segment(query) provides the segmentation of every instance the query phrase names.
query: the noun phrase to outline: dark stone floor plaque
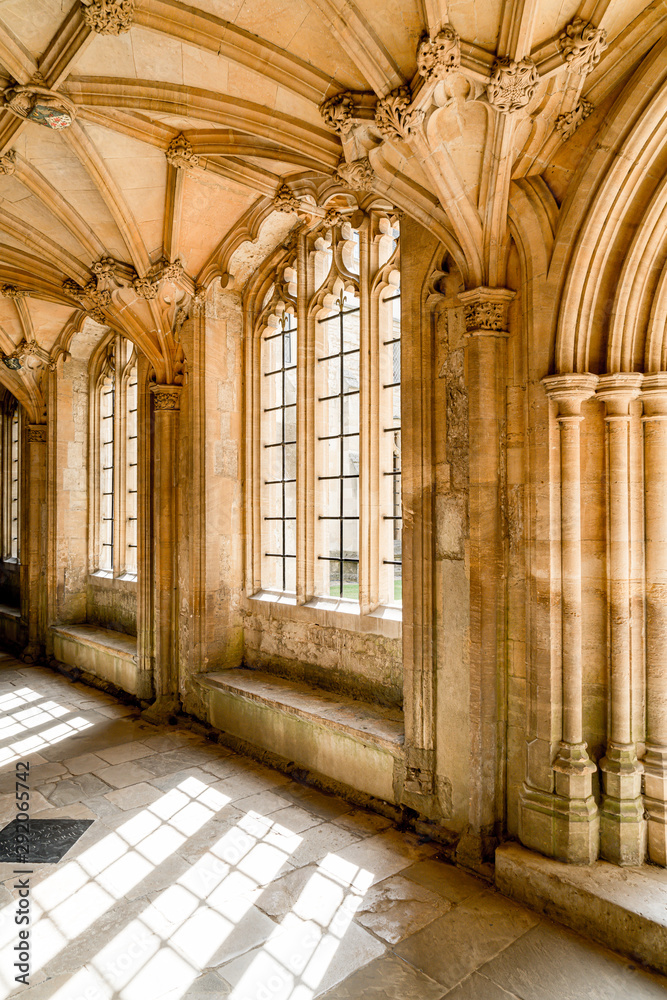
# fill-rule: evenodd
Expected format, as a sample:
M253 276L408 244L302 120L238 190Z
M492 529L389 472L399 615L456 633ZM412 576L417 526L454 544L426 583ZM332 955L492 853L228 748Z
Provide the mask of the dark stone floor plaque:
M27 855L19 858L16 851L17 821L15 819L0 832L0 863L25 864L58 863L76 843L94 821L90 820L49 819L34 819L29 822L29 845ZM20 826L23 832L27 824L21 822Z

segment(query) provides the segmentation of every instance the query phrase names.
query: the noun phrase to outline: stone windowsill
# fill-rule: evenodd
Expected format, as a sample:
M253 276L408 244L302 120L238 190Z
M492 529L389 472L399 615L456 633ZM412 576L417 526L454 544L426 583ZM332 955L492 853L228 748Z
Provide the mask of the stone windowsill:
M360 604L345 599L320 597L312 600L305 604L298 605L295 597L262 590L250 595L247 599L248 610L269 618L287 618L321 626L382 635L388 638L400 639L402 634L402 608L391 606L382 606L365 615L360 614Z
M137 651L137 638L123 633L89 624L78 624L76 625L51 625L51 631L65 639L109 653L117 657L136 663Z
M137 583L137 576L130 574L124 574L115 578L111 571L99 570L89 575L89 581L91 585L106 587L110 589L118 588L135 590Z

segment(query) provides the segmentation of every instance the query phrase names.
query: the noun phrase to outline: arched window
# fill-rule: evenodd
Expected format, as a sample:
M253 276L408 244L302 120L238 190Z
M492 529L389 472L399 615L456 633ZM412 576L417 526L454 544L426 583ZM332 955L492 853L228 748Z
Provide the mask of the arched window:
M93 500L93 525L94 537L92 549L94 572L111 577L134 576L137 571L137 465L138 461L137 406L137 375L136 354L131 342L117 334L111 334L97 360L94 373L95 391L93 398L92 455L93 479L91 493Z
M402 594L400 271L398 222L386 213L371 212L353 224L346 218L312 236L304 236L299 260L305 272L299 274L296 257L270 275L249 358L254 370L249 417L253 430L248 507L250 522L250 590L303 603L315 600L345 602L346 609L365 614L381 605L400 605Z

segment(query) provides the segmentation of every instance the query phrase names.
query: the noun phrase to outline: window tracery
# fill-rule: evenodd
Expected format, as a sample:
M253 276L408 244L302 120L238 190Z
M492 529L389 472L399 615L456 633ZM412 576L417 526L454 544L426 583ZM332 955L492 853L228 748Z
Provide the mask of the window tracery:
M397 219L373 210L353 221L341 215L324 231L300 237L299 252L267 277L249 359L255 373L248 419L257 443L249 449L251 460L248 512L251 523L250 590L268 592L301 603L323 599L347 602L363 614L381 605L401 603L400 272L399 229Z
M94 509L92 518L93 534L91 557L94 572L110 577L137 576L137 471L138 465L137 384L137 363L136 352L131 342L117 334L112 334L106 342L94 368L93 377L94 385L91 434L92 450L92 474L91 495Z

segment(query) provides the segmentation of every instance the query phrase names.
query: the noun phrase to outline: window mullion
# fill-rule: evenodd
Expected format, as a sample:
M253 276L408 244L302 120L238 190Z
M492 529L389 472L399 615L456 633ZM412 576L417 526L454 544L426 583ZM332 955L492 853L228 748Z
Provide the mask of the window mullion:
M126 459L126 381L124 377L127 344L118 336L116 346L117 367L116 376L116 388L114 414L114 491L113 520L114 542L113 575L118 578L125 570L125 499L126 475L125 463Z
M314 593L314 483L315 447L314 380L315 376L314 321L308 315L308 296L313 284L313 264L309 259L307 234L300 234L298 241L297 284L297 328L301 332L297 341L297 398L296 539L296 581L297 603L302 604L311 599Z
M377 325L372 319L370 287L371 281L371 245L369 220L367 219L359 231L360 303L359 412L359 601L361 614L366 614L377 605L378 581L378 494L377 389L372 380L372 373L377 371L377 336L372 337Z

